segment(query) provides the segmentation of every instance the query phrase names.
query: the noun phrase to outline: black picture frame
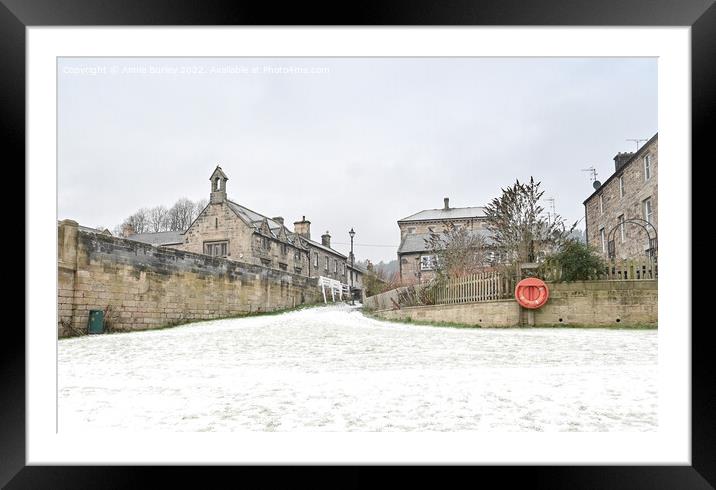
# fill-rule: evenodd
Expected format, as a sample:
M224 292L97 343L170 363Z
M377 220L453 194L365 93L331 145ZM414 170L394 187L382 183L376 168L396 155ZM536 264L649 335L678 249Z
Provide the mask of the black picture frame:
M338 25L553 26L691 26L692 43L692 161L712 161L707 132L716 117L716 7L713 0L606 0L538 1L509 0L433 2L420 1L402 2L365 1L343 5L313 5L297 2L278 8L270 3L178 0L170 1L0 0L0 55L3 69L0 78L1 131L7 166L18 168L25 157L25 86L26 26L240 25ZM499 477L501 487L519 483L535 488L631 488L713 488L716 484L716 406L714 365L708 335L712 321L692 327L692 466L539 466L470 468L469 478ZM150 477L161 478L164 484L207 482L206 468L181 468L169 467L25 466L25 334L18 329L6 328L2 339L0 425L0 484L9 488L118 488L144 486ZM291 476L292 485L308 481L314 486L355 487L375 481L370 472L351 467L334 481L322 468L301 468ZM273 468L222 467L220 471L230 477L256 477L268 483L277 476ZM412 468L409 475L424 484L445 483L444 476L427 476L423 468ZM450 469L450 479L459 478L467 468ZM684 171L691 170L685 161Z

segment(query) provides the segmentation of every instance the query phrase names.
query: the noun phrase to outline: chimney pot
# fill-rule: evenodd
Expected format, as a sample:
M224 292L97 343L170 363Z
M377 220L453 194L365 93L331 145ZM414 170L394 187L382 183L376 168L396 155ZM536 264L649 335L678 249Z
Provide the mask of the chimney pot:
M326 246L326 247L330 248L330 245L331 237L328 231L326 231L326 233L321 237L322 239L322 245Z
M444 199L444 210L448 210L449 208L449 199L450 198L446 197Z
M620 152L614 157L615 167L615 172L620 170L628 160L632 158L634 154L633 152Z
M294 222L294 233L302 237L311 240L310 231L310 226L311 222L306 220L304 215L302 221Z

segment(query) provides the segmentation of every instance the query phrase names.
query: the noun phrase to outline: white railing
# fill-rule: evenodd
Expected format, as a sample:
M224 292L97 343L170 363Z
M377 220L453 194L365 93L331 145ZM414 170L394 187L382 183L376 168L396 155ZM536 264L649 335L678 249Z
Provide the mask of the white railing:
M337 280L322 276L320 276L319 279L318 284L322 291L324 303L327 303L327 297L326 290L330 290L331 298L334 303L336 300L336 293L338 296L340 301L342 301L344 292L348 296L350 296L350 287L348 284L344 284Z

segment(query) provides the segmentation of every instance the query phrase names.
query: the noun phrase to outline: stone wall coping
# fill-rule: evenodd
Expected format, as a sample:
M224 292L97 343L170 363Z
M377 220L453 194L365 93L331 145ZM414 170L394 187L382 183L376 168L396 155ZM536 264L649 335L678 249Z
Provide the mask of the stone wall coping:
M79 230L78 235L94 240L102 241L128 247L137 250L150 250L154 253L158 253L181 258L192 259L206 261L218 261L232 267L244 268L258 272L265 271L271 271L305 280L310 280L315 278L276 268L272 268L261 265L244 262L187 251L163 246L159 246L131 240L120 237L98 234Z

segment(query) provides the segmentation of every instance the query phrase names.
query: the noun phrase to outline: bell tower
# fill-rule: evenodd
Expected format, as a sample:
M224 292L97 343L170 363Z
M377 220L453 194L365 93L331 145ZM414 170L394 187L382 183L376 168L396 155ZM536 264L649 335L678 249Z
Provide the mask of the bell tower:
M218 165L210 177L211 186L210 203L214 204L223 202L227 199L226 188L226 183L229 178L225 175L220 166Z

